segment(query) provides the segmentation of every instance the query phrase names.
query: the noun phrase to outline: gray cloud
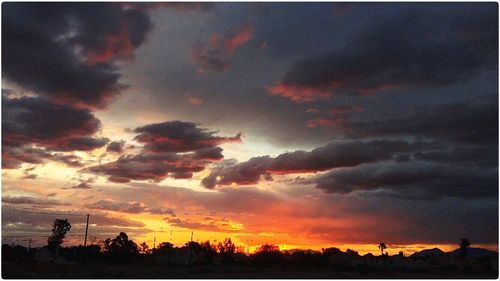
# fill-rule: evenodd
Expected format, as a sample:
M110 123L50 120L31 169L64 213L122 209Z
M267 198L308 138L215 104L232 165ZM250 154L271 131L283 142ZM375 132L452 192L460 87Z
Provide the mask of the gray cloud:
M352 141L336 142L308 151L298 151L281 154L274 158L267 156L255 157L245 162L213 169L209 175L201 181L206 188L212 188L218 185L228 185L234 183L243 185L254 184L258 182L262 176L270 180L270 174L312 173L329 170L335 168L356 166L364 163L368 163L391 159L399 154L432 146L432 144L422 143L412 143L400 141L378 140L371 141Z
M95 209L99 209L109 211L114 211L128 213L136 214L146 212L157 215L173 215L175 214L173 210L168 208L161 208L155 207L151 208L147 207L144 203L136 201L126 202L122 202L111 200L100 200L93 203L85 205L88 208Z
M388 16L375 16L363 26L357 36L339 48L324 55L314 57L296 62L278 83L269 89L271 94L286 97L296 102L304 102L344 93L364 94L377 93L400 88L421 88L441 86L468 79L483 68L494 69L497 60L498 38L497 22L499 17L493 5L486 4L460 7L452 13L447 9L442 9L438 6L434 13L428 13L424 6L406 10L402 9L399 13ZM384 34L383 38L375 34Z
M417 199L438 199L444 197L481 198L498 196L498 171L496 167L489 169L436 164L431 162L388 162L362 165L357 167L337 170L316 177L312 181L316 183L316 187L328 193L346 194L356 191L367 191L381 189L391 192L386 195L400 198Z

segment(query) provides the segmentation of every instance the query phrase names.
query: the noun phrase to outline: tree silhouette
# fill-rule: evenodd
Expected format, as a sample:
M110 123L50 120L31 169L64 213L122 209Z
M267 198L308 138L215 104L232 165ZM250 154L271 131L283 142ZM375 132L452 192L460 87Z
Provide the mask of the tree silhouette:
M115 263L125 263L134 261L136 259L139 252L137 244L131 240L128 239L128 235L124 232L120 232L120 234L114 239L107 238L104 242L104 247L106 251L106 255L109 259L110 262Z
M210 243L210 241L206 240L208 241L203 242L200 244L202 247L203 251L205 254L207 258L210 262L213 262L213 260L217 253L217 247L214 245Z
M231 240L230 238L226 238L223 243L219 242L217 246L218 251L222 258L222 262L225 263L233 263L234 261L234 255L236 250L236 246L235 245Z
M150 251L149 246L145 243L147 242L143 242L139 245L140 247L140 252L143 254L148 254Z
M378 247L381 251L381 254L384 255L384 251L387 247L385 243L381 242L378 246Z
M264 244L257 249L256 252L253 257L254 261L257 265L262 265L267 266L280 264L285 261L284 260L284 256L282 252L280 251L278 246L271 244Z
M68 221L67 219L55 219L54 222L52 230L52 234L48 239L48 246L51 251L55 251L56 257L58 256L59 252L59 246L62 244L66 234L70 231L71 227L71 225Z
M163 242L159 244L157 248L158 249L171 249L173 248L173 244L169 242Z

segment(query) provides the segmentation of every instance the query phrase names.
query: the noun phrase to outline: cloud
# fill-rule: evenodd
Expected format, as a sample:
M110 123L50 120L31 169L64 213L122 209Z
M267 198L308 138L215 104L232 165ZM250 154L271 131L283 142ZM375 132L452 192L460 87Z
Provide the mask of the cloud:
M58 152L90 151L102 147L107 143L109 139L93 137L101 127L101 122L88 110L75 108L68 105L56 104L44 98L32 97L10 98L3 97L2 102L2 168L15 168L24 163L41 164L48 160L64 163L72 167L81 167L83 164L79 156Z
M113 211L129 213L135 214L143 212L145 208L144 204L141 202L134 201L130 202L119 202L112 200L101 200L90 204L84 205L88 208L95 209L99 209Z
M160 215L175 215L175 211L169 208L147 208L147 212L151 213L149 214Z
M2 227L7 233L17 235L26 236L30 236L37 232L39 236L46 236L41 241L40 246L46 245L46 239L50 234L51 228L55 218L64 218L69 220L73 227L72 231L79 232L84 231L87 213L78 210L66 209L53 210L42 208L42 205L32 206L30 209L10 204L2 204ZM121 229L136 236L151 231L141 222L119 217L110 217L109 215L94 211L90 217L90 223L93 225L92 236L97 236L103 239L117 234ZM71 245L78 245L81 241L81 236L78 235L78 241L71 241L71 233L65 242Z
M64 203L57 200L42 198L35 197L21 196L3 196L2 199L2 203L13 204L20 204L41 205L69 205L68 203Z
M214 161L223 159L224 156L222 154L223 149L219 147L207 147L195 151L193 158L196 159L210 160Z
M216 135L217 132L200 127L195 123L179 121L168 121L161 123L155 123L136 128L132 131L138 134L133 139L143 144L142 150L133 155L123 155L115 161L87 168L81 171L101 175L107 176L109 181L117 183L125 183L135 180L139 181L148 180L159 182L168 177L176 179L191 179L194 173L203 171L209 163L223 159L222 150L218 145L227 142L241 142L241 133L231 137L221 137Z
M296 102L308 102L341 94L354 94L358 95L371 94L397 89L437 87L460 81L468 80L482 69L493 69L498 58L498 25L497 27L498 15L493 5L484 4L472 6L457 12L450 13L448 9L436 9L434 13L428 13L425 9L417 8L400 11L396 14L382 16L378 15L367 22L354 37L340 47L323 54L300 60L293 64L278 83L268 86L268 92L272 95L281 96ZM374 34L384 34L383 39Z
M91 183L86 182L82 182L77 185L72 186L73 189L90 189L93 187L89 184Z
M122 183L128 182L132 180L151 180L158 182L168 177L177 178L191 178L193 173L202 171L208 163L208 161L196 160L189 156L185 155L180 155L173 153L157 153L153 154L147 153L140 153L136 155L123 155L116 161L100 165L87 168L81 171L92 173L99 175L107 175L109 180L113 182Z
M212 34L210 38L210 46L200 43L195 44L192 48L191 55L194 61L199 65L198 72L202 73L206 71L224 72L231 64L229 61L236 50L246 44L252 38L253 28L251 25L244 25L238 29L230 32L222 36L216 33Z
M192 96L193 95L188 95L187 97L187 101L190 102L188 103L194 106L199 106L203 105L204 101L204 100L198 97Z
M140 143L143 143L145 150L158 153L163 152L184 152L197 150L205 148L213 147L226 142L237 142L241 141L241 134L231 137L223 137L215 136L216 132L207 130L208 129L200 128L195 123L179 121L169 121L167 122L151 124L141 127L135 129L134 132L139 134L134 139Z
M95 209L99 209L109 211L121 212L135 214L146 212L157 215L171 215L175 214L173 210L168 208L148 208L144 203L136 201L124 202L120 202L108 199L104 200L100 200L90 204L84 205L88 208Z
M310 108L306 110L306 113L313 113L317 115L323 115L323 117L317 117L310 119L306 122L306 127L310 128L321 127L319 126L326 127L334 127L340 123L344 122L348 118L354 113L358 113L364 111L363 107L359 106L334 106L327 111L326 114L322 114L321 110L316 108Z
M335 194L325 194L321 190L302 185L292 185L281 188L265 189L243 186L236 188L221 188L214 192L204 192L183 188L144 183L133 183L126 191L119 194L121 199L132 198L129 191L139 189L149 197L162 204L167 204L176 210L195 210L196 214L172 222L181 225L193 223L186 227L198 229L214 227L203 225L213 221L203 218L208 215L223 218L241 225L245 233L245 238L265 242L257 233L272 232L276 236L264 238L269 242L294 244L298 240L316 244L324 244L339 241L338 243L357 243L364 244L389 237L393 243L454 243L457 233L464 233L479 243L496 243L498 236L498 206L494 197L465 199L458 197L447 197L431 200L402 200L393 196L377 196L370 191L343 195ZM381 223L392 226L389 228L379 227Z
M4 98L2 104L2 125L3 145L8 144L16 143L16 145L25 144L34 144L39 145L51 150L61 151L80 150L92 150L103 146L107 143L107 139L98 139L90 137L100 129L101 123L91 112L85 109L78 109L67 105L55 104L45 99L30 97L12 99Z
M337 16L341 17L346 15L351 12L351 11L354 7L356 5L352 3L342 2L338 2L340 3L335 3L334 9L334 13L336 17Z
M37 178L37 175L35 174L26 174L21 178L26 179L31 179L33 180Z
M82 167L84 164L81 158L77 156L72 154L56 153L43 149L27 146L23 146L17 147L12 144L2 144L2 168L7 169L12 169L17 168L24 163L35 164L44 164L48 160L63 163L70 167Z
M338 115L344 115L354 113L358 113L364 111L364 108L360 106L333 106L329 111L330 114L335 116Z
M483 98L483 99L424 107L416 110L408 117L393 118L382 121L362 122L346 122L342 125L342 129L348 136L361 138L381 136L390 137L403 137L408 136L421 137L465 144L498 144L498 101L496 97Z
M319 127L320 126L327 127L331 127L335 126L337 122L336 121L335 119L327 118L313 118L315 119L311 119L306 122L306 127L311 128Z
M234 183L242 185L254 184L258 182L262 176L269 179L271 174L312 173L329 170L335 168L356 166L360 164L392 159L398 154L428 146L430 144L418 143L411 143L400 141L378 141L377 140L364 142L360 141L347 141L328 144L310 151L298 151L281 154L274 158L267 156L255 157L245 162L213 169L209 175L202 180L202 184L208 188L212 188L218 185L229 185Z
M174 218L165 218L165 221L172 226L181 228L190 229L210 231L223 232L229 232L234 231L227 222L207 221L206 219L202 222L186 219Z
M472 145L467 146L452 146L444 149L419 152L413 153L413 158L416 160L448 164L459 164L467 166L488 167L494 167L498 166L498 146Z
M120 3L123 7L127 8L131 8L144 11L150 10L154 10L163 8L176 10L183 11L206 11L210 10L215 6L214 3L204 2L151 2L147 3L131 2L126 3Z
M121 140L122 141L114 141L109 143L106 149L107 152L112 152L120 154L123 153L124 149L125 141Z
M123 7L117 3L8 3L4 8L2 40L3 44L2 52L4 59L2 64L5 78L25 88L59 103L65 103L82 108L104 108L114 96L118 95L125 86L118 82L120 76L114 64L117 60L130 59L136 49L144 43L146 35L151 30L151 23L148 14L137 9Z
M317 176L314 180L316 187L328 193L346 194L356 191L370 191L381 189L388 191L387 195L399 198L420 199L439 199L445 197L480 198L498 196L497 184L498 180L498 171L496 167L488 169L473 167L465 167L439 164L428 162L415 161L413 162L392 162L368 164L355 167L332 171L326 174Z

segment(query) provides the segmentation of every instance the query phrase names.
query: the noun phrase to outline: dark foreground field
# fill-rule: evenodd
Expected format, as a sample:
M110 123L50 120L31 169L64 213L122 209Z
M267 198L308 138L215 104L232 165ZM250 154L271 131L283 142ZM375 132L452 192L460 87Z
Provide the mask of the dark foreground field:
M299 279L316 278L338 278L342 279L357 278L475 278L498 279L498 272L475 272L455 270L433 270L426 272L422 271L378 270L367 273L351 272L341 272L324 269L299 269L279 267L267 268L251 268L243 266L179 266L175 267L155 266L124 266L96 265L82 267L77 265L34 264L28 267L10 263L2 263L2 277L7 279L16 278L85 278L203 278L275 278Z

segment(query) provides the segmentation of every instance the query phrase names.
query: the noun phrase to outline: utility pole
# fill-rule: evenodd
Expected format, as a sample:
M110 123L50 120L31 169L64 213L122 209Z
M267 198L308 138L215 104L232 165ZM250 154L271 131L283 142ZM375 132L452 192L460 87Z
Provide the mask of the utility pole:
M85 235L84 240L84 247L82 252L81 261L81 267L83 270L85 259L86 248L87 240L88 231L89 219L89 214L87 214L86 223Z
M30 237L28 241L29 242L28 249L28 254L30 252L31 248L31 241L32 241Z
M157 248L156 247L156 233L155 231L154 242L153 249Z
M192 250L193 244L192 246L193 238L193 230L191 233L191 243L189 243L190 254L189 255L189 265L191 265L192 261Z
M89 222L89 214L87 214L86 223L85 235L84 242L84 247L86 247L87 241L88 228Z

